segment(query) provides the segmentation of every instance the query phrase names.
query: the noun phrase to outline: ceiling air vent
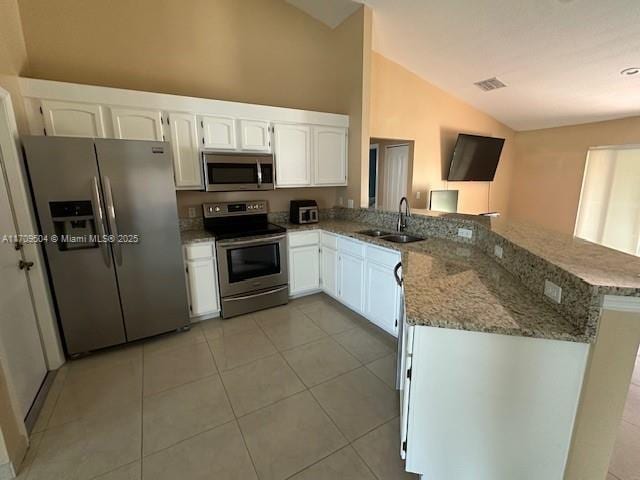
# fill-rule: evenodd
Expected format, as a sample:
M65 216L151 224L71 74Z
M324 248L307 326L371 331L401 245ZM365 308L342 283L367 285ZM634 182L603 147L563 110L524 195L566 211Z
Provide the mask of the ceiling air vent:
M488 79L474 83L477 87L484 91L489 91L505 87L507 85L495 77Z

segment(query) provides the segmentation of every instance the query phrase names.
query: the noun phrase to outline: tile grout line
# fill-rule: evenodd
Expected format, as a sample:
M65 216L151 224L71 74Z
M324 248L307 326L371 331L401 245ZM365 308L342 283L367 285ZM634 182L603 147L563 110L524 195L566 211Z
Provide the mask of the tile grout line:
M242 441L253 468L256 478L259 478L258 472L253 458L249 449L237 416L235 409L231 400L221 372L217 364L211 345L207 339L207 345L213 362L217 372L227 401L231 410L231 412L234 418L233 419L242 439ZM224 336L224 331L222 333Z

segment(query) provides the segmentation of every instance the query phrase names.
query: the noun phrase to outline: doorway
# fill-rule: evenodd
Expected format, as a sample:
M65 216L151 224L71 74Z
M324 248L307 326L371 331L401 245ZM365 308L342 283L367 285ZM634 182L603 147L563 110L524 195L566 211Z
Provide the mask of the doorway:
M389 139L372 138L370 142L369 171L369 207L389 211L396 211L402 196L410 199L411 195L413 156L413 141Z
M0 230L2 237L0 244L0 273L5 281L0 293L0 356L8 374L22 420L26 417L47 373L47 368L30 291L27 278L27 272L30 267L30 262L25 262L22 251L22 243L18 237L16 224L7 186L2 150L0 148L0 164L2 171L0 182Z

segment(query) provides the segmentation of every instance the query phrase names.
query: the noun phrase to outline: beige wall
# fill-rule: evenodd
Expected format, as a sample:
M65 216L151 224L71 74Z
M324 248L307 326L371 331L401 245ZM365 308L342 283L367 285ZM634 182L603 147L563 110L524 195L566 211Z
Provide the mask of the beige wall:
M178 198L181 215L185 215L187 207L205 201L262 198L270 200L272 210L286 210L291 198L314 198L323 206L334 206L339 190L342 196L360 196L360 171L358 159L362 157L362 111L363 79L364 35L370 32L371 11L363 6L334 31L282 0L196 0L185 2L170 0L114 0L106 2L79 0L22 0L20 6L29 64L26 75L38 78L305 109L348 114L352 117L349 135L350 177L349 188L314 188L304 192L289 190L268 193L216 194L180 192ZM364 27L368 18L369 28Z
M459 211L466 213L478 213L496 209L506 215L508 207L509 184L513 160L514 131L487 115L427 82L401 66L374 52L372 63L370 133L372 137L413 139L415 143L413 174L413 192L411 204L424 206L430 189L445 189L446 183L442 178L443 164L448 164L458 133L469 133L507 138L495 179L491 186L490 206L487 203L489 186L488 182L448 182L448 189L459 189ZM421 200L416 201L415 192L421 191Z
M25 72L27 68L27 54L21 26L17 0L0 0L0 86L10 93L18 125L19 131L27 131L26 117L18 85L17 77Z
M640 144L640 116L622 119L572 126L521 132L516 134L516 159L514 166L510 198L510 214L512 218L538 224L550 229L571 234L574 230L587 151L592 146L631 144Z

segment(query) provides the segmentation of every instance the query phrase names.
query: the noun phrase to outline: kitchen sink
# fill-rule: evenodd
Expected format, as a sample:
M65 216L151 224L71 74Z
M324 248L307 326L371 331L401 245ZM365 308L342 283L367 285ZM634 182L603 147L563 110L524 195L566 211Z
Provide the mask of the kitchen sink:
M423 239L425 238L404 234L397 233L399 234L390 234L379 237L383 240L389 241L395 243L408 243L425 240Z
M371 229L369 230L365 230L356 232L356 233L372 237L382 237L387 236L393 234L391 232L375 229Z

